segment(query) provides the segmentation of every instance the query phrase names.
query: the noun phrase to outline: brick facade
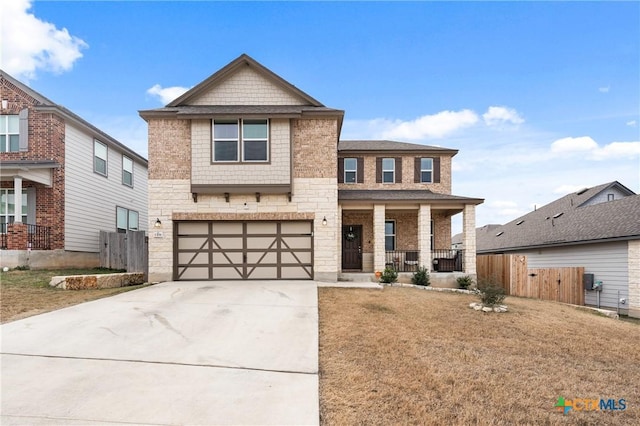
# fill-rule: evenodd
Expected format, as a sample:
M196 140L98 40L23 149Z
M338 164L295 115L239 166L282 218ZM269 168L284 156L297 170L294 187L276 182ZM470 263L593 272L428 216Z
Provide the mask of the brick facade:
M161 119L150 119L148 122L148 148L149 156L148 179L190 179L191 173L191 120Z
M292 120L292 136L294 149L293 158L293 162L294 178L325 178L336 179L337 161L337 151L338 135L337 120L334 118L330 119L300 119ZM328 141L325 143L319 143L319 141Z
M52 186L48 187L38 183L23 180L23 189L36 188L36 199L35 224L50 227L51 231L51 249L63 249L65 242L65 143L65 124L63 118L48 112L40 112L36 110L38 101L6 79L2 78L0 98L8 101L8 108L0 110L0 115L17 114L26 107L29 111L28 120L29 143L27 152L0 152L0 160L7 161L29 160L34 161L41 160L55 161L61 166L52 170ZM13 181L3 181L2 188L13 188Z

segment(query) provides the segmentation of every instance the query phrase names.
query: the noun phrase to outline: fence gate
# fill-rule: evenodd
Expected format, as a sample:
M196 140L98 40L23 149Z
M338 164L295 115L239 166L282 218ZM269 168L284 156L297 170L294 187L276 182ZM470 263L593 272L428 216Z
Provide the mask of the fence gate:
M123 233L100 231L100 266L104 268L115 269L122 269L128 272L144 272L146 281L148 272L148 239L145 234L145 231L130 231Z

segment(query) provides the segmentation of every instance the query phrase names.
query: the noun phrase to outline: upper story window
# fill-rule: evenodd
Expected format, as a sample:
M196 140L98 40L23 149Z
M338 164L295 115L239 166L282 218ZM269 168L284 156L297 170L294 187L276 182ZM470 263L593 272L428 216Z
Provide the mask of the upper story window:
M242 119L238 120L214 120L213 125L213 146L212 153L213 155L212 162L236 162L240 161L247 162L267 162L269 159L269 137L268 120L264 119Z
M357 183L357 158L344 158L344 183Z
M382 183L395 183L395 158L382 158Z
M433 183L433 158L420 158L420 183Z
M19 115L0 115L0 152L17 152L20 150L19 143Z
M122 160L122 183L128 186L133 187L133 160L123 155Z
M128 231L135 231L139 230L139 213L136 211L121 207L116 207L116 224L117 232L124 233Z
M415 157L414 178L414 183L440 183L440 177L441 173L440 169L441 165L441 158L436 156L434 157Z
M107 177L107 166L108 150L107 145L97 140L94 140L94 172L102 175Z

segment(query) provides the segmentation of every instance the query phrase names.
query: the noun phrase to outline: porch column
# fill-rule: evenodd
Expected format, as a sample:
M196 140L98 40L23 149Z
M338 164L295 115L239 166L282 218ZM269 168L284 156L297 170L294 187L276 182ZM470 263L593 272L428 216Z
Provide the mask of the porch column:
M373 220L374 248L374 271L384 271L385 267L385 216L385 204L377 205L374 205Z
M463 240L465 273L469 275L476 275L476 240L475 209L475 205L469 204L464 206L463 213Z
M14 223L22 223L22 176L14 176L14 212L15 218Z
M342 207L339 203L338 205L337 218L337 224L336 222L337 230L337 238L336 238L338 262L338 271L342 272L342 240L343 236L342 227L342 218L343 214Z
M431 231L431 205L422 204L419 206L418 219L418 238L419 260L419 266L427 267L428 271L432 269L431 254L432 247L431 246L431 237L430 239Z

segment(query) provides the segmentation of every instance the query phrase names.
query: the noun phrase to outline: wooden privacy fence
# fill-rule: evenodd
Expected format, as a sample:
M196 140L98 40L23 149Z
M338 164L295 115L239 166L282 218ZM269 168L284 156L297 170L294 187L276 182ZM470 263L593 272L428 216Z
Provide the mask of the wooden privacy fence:
M100 231L100 266L105 268L126 270L128 272L141 272L145 274L145 281L148 273L148 241L144 231L129 231L126 233L121 233Z
M478 255L477 260L477 273L478 281L491 281L502 285L507 295L536 298L580 305L584 305L584 290L583 283L584 267L540 268L528 269L526 256L518 255Z

